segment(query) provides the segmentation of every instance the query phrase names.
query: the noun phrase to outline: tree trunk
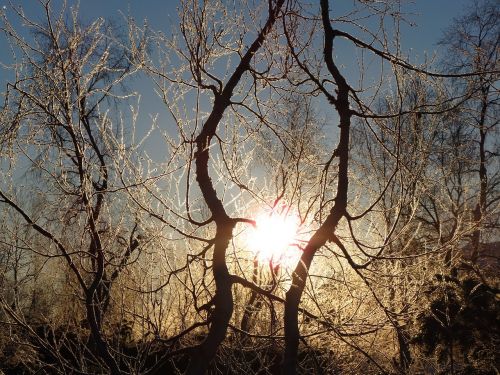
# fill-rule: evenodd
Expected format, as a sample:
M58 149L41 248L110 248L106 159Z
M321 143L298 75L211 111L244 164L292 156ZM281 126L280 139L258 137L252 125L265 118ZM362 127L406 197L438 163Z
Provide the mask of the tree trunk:
M234 224L228 222L227 225L217 228L216 241L214 249L213 264L213 271L216 287L216 291L214 301L215 306L210 319L211 324L208 335L195 351L191 359L186 374L191 375L204 374L207 370L209 365L215 357L218 348L224 339L226 335L227 330L233 311L232 281L225 262L226 250L232 235L232 231Z
M271 7L272 2L270 2L270 11L268 19L254 41L243 56L222 90L214 91L215 97L212 110L196 140L195 164L196 168L196 179L204 200L208 207L216 224L216 232L213 259L213 272L216 288L214 301L215 305L210 321L211 323L208 335L192 355L187 371L188 375L204 374L215 355L219 345L224 340L233 310L232 283L225 259L228 245L232 237L232 231L236 222L229 217L222 202L218 196L209 174L209 153L211 141L227 107L231 104L231 97L243 74L250 69L250 63L254 55L261 47L267 35L271 30L284 3L284 0L277 0L275 7Z
M337 191L334 205L325 221L310 239L292 276L292 284L286 295L284 320L285 330L285 351L282 366L282 374L291 375L296 373L298 350L300 336L298 322L299 305L305 287L308 271L316 251L322 247L327 241L335 238L335 231L340 220L346 215L348 186L349 181L348 173L349 148L351 113L349 106L349 86L333 61L333 40L336 35L330 24L328 0L321 0L321 9L323 25L325 34L324 57L327 68L337 86L337 97L328 96L330 103L335 106L340 118L340 135L338 145L332 156L339 158L338 171Z
M485 129L486 115L488 107L488 99L489 87L487 87L482 90L481 109L479 121L479 133L480 137L479 142L479 157L480 161L479 170L479 179L480 189L479 200L474 211L474 220L477 227L472 236L472 249L471 262L476 263L480 254L481 238L481 229L482 223L486 209L487 182L486 155L485 145L486 141L486 131Z
M86 308L87 318L90 330L89 345L91 350L95 352L97 356L103 360L109 369L112 375L119 375L121 372L115 359L110 353L107 343L102 336L100 324L100 305L96 305L93 293L88 293L86 300Z

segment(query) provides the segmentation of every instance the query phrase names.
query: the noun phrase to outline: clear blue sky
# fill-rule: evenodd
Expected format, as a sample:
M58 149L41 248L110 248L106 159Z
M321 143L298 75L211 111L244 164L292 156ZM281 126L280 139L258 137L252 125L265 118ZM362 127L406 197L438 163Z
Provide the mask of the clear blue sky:
M436 42L439 38L443 29L449 24L451 20L462 12L467 5L471 4L473 0L416 0L412 1L405 0L404 10L408 11L410 20L414 21L417 26L410 28L405 28L403 36L405 45L410 47L419 53L434 51ZM153 29L166 31L170 29L172 19L175 19L176 11L179 1L175 0L81 0L80 9L83 16L91 18L98 16L109 16L120 17L120 11L134 17L137 21L147 19ZM19 3L26 7L36 0L14 0L14 3ZM332 0L330 9L334 10L336 2L351 3L355 0ZM68 5L74 1L68 0Z
M402 30L402 44L404 53L412 55L412 62L421 61L425 53L432 55L437 49L436 43L441 38L442 32L450 23L453 18L461 14L466 6L473 0L417 0L406 3L402 10L409 13L408 17L416 26L405 26ZM166 32L177 26L176 16L179 3L177 0L80 0L80 15L84 21L90 21L100 16L106 18L113 18L118 21L123 20L123 15L133 17L139 25L146 19L153 30L160 30ZM141 120L148 123L148 114L160 112L160 122L164 121L165 110L159 99L153 94L151 85L145 86L140 89L143 94L141 104ZM41 8L37 0L12 0L13 5L22 6L27 15L35 19L42 19ZM0 62L10 62L10 56L8 46L5 40L5 36L0 34ZM347 8L355 0L331 0L331 9L335 11L336 4ZM7 76L5 70L0 67L0 87L4 89ZM7 17L13 20L12 13L6 0L0 0L0 7L6 6ZM52 0L53 8L57 9L63 0ZM76 0L66 0L69 6L77 4Z
M408 17L417 24L413 27L405 27L403 31L403 43L405 49L412 48L417 55L422 55L424 51L432 53L436 48L435 43L440 38L442 30L449 24L452 19L461 13L466 5L470 4L473 0L416 0L406 4L404 9L412 14ZM123 14L132 16L139 23L146 18L150 26L156 30L168 31L173 26L172 22L176 23L175 19L178 0L80 0L80 14L84 20L90 20L99 16L120 20ZM37 0L12 0L13 4L22 6L28 15L35 15L41 10ZM3 34L0 38L0 61L5 61L7 51ZM334 10L336 1L342 2L344 7L355 0L333 0L330 7ZM55 9L62 0L52 0ZM0 4L8 7L8 1L0 0ZM70 6L79 2L73 0L67 0Z

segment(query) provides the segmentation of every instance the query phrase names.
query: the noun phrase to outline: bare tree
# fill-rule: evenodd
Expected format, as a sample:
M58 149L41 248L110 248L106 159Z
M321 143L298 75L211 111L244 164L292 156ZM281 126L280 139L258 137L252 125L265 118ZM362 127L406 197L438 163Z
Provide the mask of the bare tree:
M113 374L120 373L120 361L110 350L104 331L105 316L110 304L111 287L124 267L134 259L139 247L140 224L134 217L126 201L119 204L116 200L122 186L116 172L132 154L128 148L126 130L108 111L116 101L125 100L129 95L120 87L135 71L125 51L104 21L99 19L87 26L82 26L78 19L77 10L64 8L54 14L49 1L41 3L45 18L39 23L26 17L21 8L13 8L19 18L33 34L32 41L25 41L5 17L3 31L8 36L19 63L14 65L15 81L8 84L4 109L6 119L2 124L2 164L6 166L2 171L3 179L0 195L2 205L10 214L23 220L36 237L44 239L47 243L43 249L26 245L47 262L46 268L58 267L62 258L70 275L68 280L77 292L75 297L83 302L85 323L89 330L89 347ZM18 309L9 307L5 301L3 306L14 323L24 326L41 346L60 358L56 344L36 333L23 319ZM61 371L72 368L71 360L65 359L61 361ZM24 167L27 171L24 187L18 172ZM24 200L20 198L27 195L26 188L32 197Z
M442 74L434 72L432 64L412 65L401 52L398 26L405 20L400 1L356 1L344 12L335 2L326 0L311 4L296 0L242 1L232 4L219 0L182 0L179 9L179 26L169 35L127 21L128 36L120 36L101 18L84 27L73 8L53 13L50 1L41 2L45 19L38 23L26 17L20 8L12 8L33 34L26 41L5 17L3 30L15 51L14 80L8 84L1 115L0 150L2 218L16 218L1 239L0 268L14 267L0 281L13 289L1 294L1 327L14 327L8 342L32 344L25 367L59 372L134 373L184 372L199 375L222 367L228 372L281 371L286 374L344 372L408 373L420 364L410 345L413 315L422 311L421 300L429 280L456 268L460 248L471 239L479 244L487 226L497 226L497 157L494 153L496 61L491 45L489 63L461 65ZM132 88L135 74L151 83L168 111L168 117L153 116L149 133L135 130L135 122L143 121ZM267 237L254 248L251 239L262 228L261 217L294 220L293 238L276 246L281 224L268 220ZM43 285L53 277L54 282L46 299L30 299L36 286ZM165 140L162 152L149 153L150 136ZM44 317L38 324L29 311L43 311ZM470 51L482 56L477 45ZM477 154L480 164L468 159ZM477 119L473 127L465 119Z
M455 83L456 89L459 93L470 93L470 97L461 108L461 115L457 120L471 138L469 142L475 151L471 156L475 162L474 170L477 176L477 202L473 211L473 219L477 228L472 234L471 243L472 251L471 258L472 262L476 263L481 252L481 228L488 228L491 234L498 226L498 218L497 211L499 197L498 184L498 150L498 105L499 93L496 83L498 79L498 45L500 41L499 14L498 3L490 1L475 1L466 11L464 16L455 19L444 35L440 43L447 49L445 68L452 72L477 71L486 73Z
M377 294L367 273L374 273L381 260L403 256L389 252L392 243L400 237L414 216L417 207L419 183L426 168L425 158L431 154L422 136L426 132L432 136L432 130L423 129L421 122L422 114L442 114L462 103L459 99L468 95L458 95L451 99L443 95L436 95L432 98L424 97L408 101L401 77L408 73L421 75L424 84L440 78L462 78L482 76L493 69L488 68L470 69L450 74L431 73L427 68L413 66L400 56L397 42L392 52L383 30L380 40L372 34L374 41L367 43L353 33L333 28L329 7L329 1L321 1L321 17L324 35L323 62L329 78L322 78L305 58L307 45L296 46L296 35L288 37L290 49L304 72L334 108L339 118L340 131L337 145L327 164L326 171L333 159L338 159L336 189L332 206L325 219L306 245L301 260L294 271L292 284L287 294L285 309L285 329L286 343L283 373L295 373L299 340L299 306L313 259L316 253L330 241L338 247L349 265L363 281L372 293L376 303L386 315L388 320L398 331L397 312L390 310ZM349 147L353 117L363 119L390 157L392 171L386 179L385 186L361 214L351 214L349 207L349 191L354 191L350 184L349 165L352 158ZM354 46L380 58L382 64L391 64L397 87L398 102L385 113L376 113L365 92L350 85L341 71L340 65L334 60L334 40L342 39L352 42ZM370 220L371 213L377 210L393 190L397 185L401 206L397 204L393 221L381 221L389 224L381 241L368 243L360 240L354 229L360 225L355 221ZM376 135L381 133L372 125L371 120L393 119L398 124L408 115L415 117L413 133L403 133L398 125L390 137L392 145L398 146L392 151L383 140ZM375 5L366 5L366 11L382 18L395 14L388 2ZM403 370L409 366L408 342L405 349L401 348L401 362ZM353 250L345 244L347 238L355 244L354 248L362 253L361 262L356 261ZM349 236L342 239L339 225L343 219L349 228ZM399 176L407 179L404 184L395 185L390 182ZM452 232L452 237L457 236L457 232ZM425 89L416 92L425 93ZM402 209L409 203L408 209ZM385 90L380 83L380 89Z

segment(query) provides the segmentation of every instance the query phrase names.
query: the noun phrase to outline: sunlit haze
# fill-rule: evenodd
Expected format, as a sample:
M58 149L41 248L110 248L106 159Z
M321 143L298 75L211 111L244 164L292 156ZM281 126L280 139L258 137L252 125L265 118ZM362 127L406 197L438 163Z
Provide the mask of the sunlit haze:
M500 0L104 0L0 0L0 265L0 375L77 373L122 375L173 374L439 374L499 374L500 207Z
M282 212L274 211L260 213L256 219L256 227L251 229L248 233L247 238L247 242L250 249L256 256L260 262L270 262L274 265L281 265L287 268L292 267L296 264L300 256L301 252L298 246L298 233L300 222L297 215L283 208Z

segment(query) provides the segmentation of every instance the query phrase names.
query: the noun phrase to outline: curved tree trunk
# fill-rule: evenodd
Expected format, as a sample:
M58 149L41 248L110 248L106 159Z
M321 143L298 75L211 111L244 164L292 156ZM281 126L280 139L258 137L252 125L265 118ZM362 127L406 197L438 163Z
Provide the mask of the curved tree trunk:
M217 239L215 244L213 261L214 261L213 270L216 286L216 290L214 302L215 307L210 319L211 323L208 335L196 350L190 362L187 372L187 374L201 374L205 373L210 363L215 356L220 343L224 340L233 311L232 282L225 261L226 250L232 235L232 224L229 224L217 231Z
M216 288L214 301L215 305L214 310L210 319L211 323L207 337L194 352L190 360L187 372L188 375L204 374L213 359L220 344L224 340L233 310L232 283L226 262L226 251L232 236L232 231L236 222L228 216L221 200L218 196L209 174L209 153L211 141L227 107L231 104L231 99L234 90L240 81L243 74L250 69L250 63L255 53L259 50L267 35L271 30L284 3L284 0L278 0L273 8L270 0L270 15L254 41L243 56L222 90L214 90L214 102L212 110L196 140L195 164L196 168L196 178L199 188L216 224L216 232L213 259L213 272Z
M324 57L327 68L337 86L337 97L328 94L328 99L338 112L340 119L340 135L338 145L332 156L339 158L337 192L334 205L325 221L310 239L292 276L292 284L286 295L284 320L285 330L285 351L282 366L282 374L293 375L296 371L300 336L298 322L299 305L305 287L308 271L316 251L322 247L327 241L335 238L335 231L339 222L346 214L348 185L349 181L348 176L349 145L351 117L352 113L349 108L349 86L333 61L333 40L336 35L330 24L328 0L321 0L321 9L323 25L325 34Z

